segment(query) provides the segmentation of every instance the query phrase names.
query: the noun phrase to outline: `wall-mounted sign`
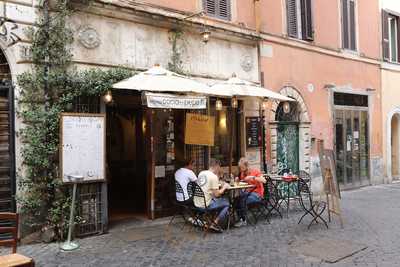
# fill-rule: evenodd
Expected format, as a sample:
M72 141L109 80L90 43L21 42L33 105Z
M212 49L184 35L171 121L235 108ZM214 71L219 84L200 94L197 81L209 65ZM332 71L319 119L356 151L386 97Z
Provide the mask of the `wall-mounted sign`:
M175 95L165 94L147 93L145 98L147 106L151 108L156 108L179 109L206 109L207 103L207 98L204 96L187 96Z
M200 115L202 114L186 113L185 137L185 144L201 145L212 146L214 145L215 127L215 116Z
M83 182L97 181L105 179L105 114L99 114L65 113L63 113L61 117L61 147L60 151L61 163L61 171L62 181L67 183L70 182L70 176L83 176Z
M261 118L259 117L247 117L245 118L246 124L246 144L247 148L256 148L261 146L262 144L261 123Z

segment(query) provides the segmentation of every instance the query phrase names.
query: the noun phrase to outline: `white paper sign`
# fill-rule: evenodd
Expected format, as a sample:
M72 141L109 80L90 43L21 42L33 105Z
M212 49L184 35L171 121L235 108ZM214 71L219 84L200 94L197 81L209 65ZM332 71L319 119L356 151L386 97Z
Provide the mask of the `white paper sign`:
M159 165L161 166L155 166L155 178L161 178L165 177L165 171L166 169L164 165Z
M164 94L146 93L147 106L151 108L155 108L188 109L206 109L207 102L207 98L203 96L184 96Z
M61 128L62 132L61 141L61 173L63 182L70 182L69 175L83 176L83 182L102 180L105 180L105 116L102 114L80 114L62 114L61 121Z

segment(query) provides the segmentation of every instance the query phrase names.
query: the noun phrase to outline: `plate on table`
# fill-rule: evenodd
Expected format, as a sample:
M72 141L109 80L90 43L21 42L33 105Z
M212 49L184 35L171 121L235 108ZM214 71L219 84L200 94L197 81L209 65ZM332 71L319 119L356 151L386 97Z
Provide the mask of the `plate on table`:
M241 186L245 186L249 184L245 182L239 182L240 183L237 185Z

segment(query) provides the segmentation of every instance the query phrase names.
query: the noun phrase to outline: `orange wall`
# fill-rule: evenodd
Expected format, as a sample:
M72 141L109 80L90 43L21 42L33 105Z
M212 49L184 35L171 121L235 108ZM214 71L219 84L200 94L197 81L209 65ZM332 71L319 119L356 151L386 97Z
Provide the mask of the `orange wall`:
M196 0L150 0L146 0L142 2L145 2L154 5L165 7L182 11L191 12L196 12L201 10L201 6L199 4L200 2Z
M273 46L273 58L262 58L261 63L261 68L264 73L265 86L275 91L278 91L288 84L295 87L302 95L306 103L312 122L312 137L326 140L326 144L329 148L333 148L333 128L331 111L328 90L324 88L326 84L333 84L337 86L351 86L355 91L360 90L365 93L367 88L372 88L376 90L371 104L372 108L371 113L372 131L372 136L371 149L372 155L381 155L381 108L379 96L380 96L380 70L379 66L331 56L277 44L268 44ZM312 93L307 90L307 84L313 84L315 89Z
M341 49L341 21L340 0L330 0L328 1L313 1L314 44L318 46L327 47L333 49ZM369 57L375 58L379 58L380 54L380 33L379 28L380 22L379 1L372 0L357 1L357 16L358 24L357 33L359 52ZM261 27L261 32L270 33L276 35L286 35L287 31L286 26L286 12L285 1L261 0L261 16L262 20Z

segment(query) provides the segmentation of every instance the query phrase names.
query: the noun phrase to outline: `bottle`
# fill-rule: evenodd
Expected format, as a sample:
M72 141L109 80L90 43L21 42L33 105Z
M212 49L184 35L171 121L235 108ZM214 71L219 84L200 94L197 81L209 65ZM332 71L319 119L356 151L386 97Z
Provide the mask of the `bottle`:
M233 174L230 174L230 185L233 186L234 186L235 182L235 180Z

